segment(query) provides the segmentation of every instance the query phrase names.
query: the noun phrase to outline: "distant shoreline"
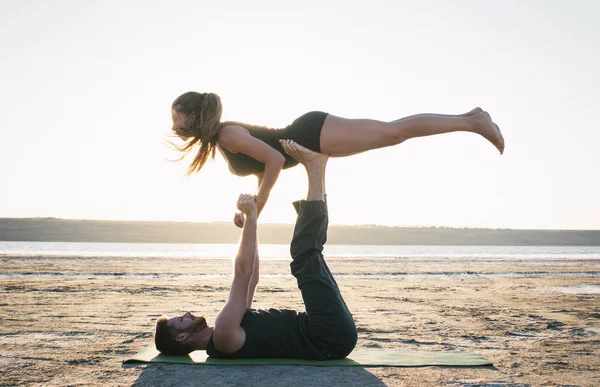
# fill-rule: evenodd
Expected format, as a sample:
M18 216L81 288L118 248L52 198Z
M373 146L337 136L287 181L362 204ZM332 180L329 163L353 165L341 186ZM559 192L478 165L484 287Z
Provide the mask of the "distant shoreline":
M164 221L129 221L83 220L48 218L0 218L0 241L90 242L157 243L237 243L241 231L230 222L203 223ZM464 245L567 246L600 246L600 230L537 230L425 227L394 227L369 225L359 226L338 226L334 225L329 228L328 243L350 245ZM290 242L294 226L290 224L261 224L259 231L259 240L263 243L285 244Z

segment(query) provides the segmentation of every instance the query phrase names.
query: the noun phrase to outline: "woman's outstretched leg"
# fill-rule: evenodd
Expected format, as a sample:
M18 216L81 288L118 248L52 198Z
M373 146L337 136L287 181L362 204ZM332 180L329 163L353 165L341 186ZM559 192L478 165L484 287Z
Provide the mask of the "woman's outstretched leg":
M503 154L504 148L504 140L498 127L492 121L488 113L478 108L468 113L460 115L418 114L390 122L385 122L367 119L349 119L328 115L323 125L321 136L321 152L335 156L339 156L358 153L374 149L397 145L411 138L435 135L459 131L470 132L481 135L489 141Z

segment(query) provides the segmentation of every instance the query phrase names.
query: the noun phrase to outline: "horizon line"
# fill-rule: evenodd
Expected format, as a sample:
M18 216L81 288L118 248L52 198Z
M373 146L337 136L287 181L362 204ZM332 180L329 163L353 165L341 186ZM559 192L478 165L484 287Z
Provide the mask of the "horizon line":
M518 228L496 227L482 227L426 225L397 225L369 224L365 223L361 224L340 224L330 223L330 227L357 227L400 228L423 229L453 229L494 230L532 231L566 231L589 232L598 232L600 229L579 229L557 228ZM48 220L71 221L123 222L124 223L128 222L165 223L178 223L201 224L231 224L231 222L225 221L208 221L174 220L131 220L76 218L64 218L48 216L32 217L4 217L0 216L0 220ZM292 226L296 223L260 223L264 226Z

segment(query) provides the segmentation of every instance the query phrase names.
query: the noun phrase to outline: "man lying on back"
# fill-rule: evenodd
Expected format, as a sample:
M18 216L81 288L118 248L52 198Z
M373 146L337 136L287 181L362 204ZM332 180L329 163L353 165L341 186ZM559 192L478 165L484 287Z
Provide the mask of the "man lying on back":
M357 339L357 330L353 319L341 295L337 284L327 266L322 253L327 234L328 218L324 187L325 169L328 158L325 154L315 153L289 140L282 144L288 154L304 165L308 174L309 184L307 198L293 203L298 215L290 248L292 258L291 271L301 291L306 311L302 312L282 309L251 309L252 299L258 280L257 228L257 210L253 195L240 195L237 206L245 218L239 250L235 260L233 279L228 300L216 319L213 327L209 326L204 317L197 317L188 312L178 317L168 318L164 316L158 319L156 327L155 343L158 350L167 355L183 355L195 350L206 350L209 356L221 358L294 358L324 360L344 358L354 349Z

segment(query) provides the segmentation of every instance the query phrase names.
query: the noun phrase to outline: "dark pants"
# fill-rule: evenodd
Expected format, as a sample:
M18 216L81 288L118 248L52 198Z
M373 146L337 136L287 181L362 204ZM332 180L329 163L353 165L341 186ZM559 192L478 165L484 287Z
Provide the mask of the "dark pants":
M317 347L325 353L328 358L345 358L354 348L357 341L357 331L353 318L342 297L337 284L325 262L322 252L327 236L328 216L326 203L322 201L303 201L293 202L298 215L291 245L291 255L293 259L291 266L291 272L296 278L305 304L308 321L306 333Z

